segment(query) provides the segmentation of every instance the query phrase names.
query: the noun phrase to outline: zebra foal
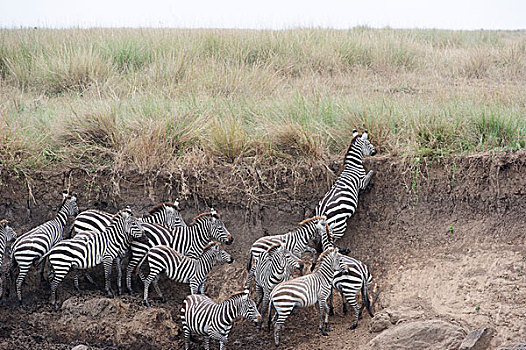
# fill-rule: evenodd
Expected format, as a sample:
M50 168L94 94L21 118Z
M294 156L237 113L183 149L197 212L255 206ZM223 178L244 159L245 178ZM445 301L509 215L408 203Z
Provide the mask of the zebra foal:
M278 284L290 278L290 270L295 269L303 270L303 262L297 257L285 249L282 244L277 244L270 247L267 251L263 252L252 266L245 285L245 289L248 289L252 278L255 280L255 288L258 295L258 299L256 303L258 307L262 304L260 311L262 316L267 309L271 292Z
M332 229L335 239L339 239L344 235L347 225L347 220L353 215L357 208L359 191L367 188L374 173L372 169L366 174L363 164L362 158L366 156L372 156L376 154L376 150L373 145L369 142L367 130L360 136L356 130L353 130L353 138L346 154L344 161L344 169L337 179L332 187L319 202L315 210L315 215L326 215L328 224Z
M372 286L372 276L368 268L365 264L358 260L344 255L341 257L340 266L342 270L334 272L332 284L334 288L340 292L342 300L343 313L347 312L346 302L349 303L354 310L354 320L349 329L354 329L357 327L360 311L356 300L358 292L362 291L362 308L365 306L371 317L375 317L372 312L368 293ZM332 294L331 293L330 302L330 314L333 314Z
M327 304L327 300L331 292L332 286L331 284L334 272L340 270L340 255L337 248L329 248L319 255L315 270L311 274L303 276L287 281L281 283L275 287L270 296L270 306L268 310L269 318L273 306L276 312L273 319L274 325L274 336L276 348L280 343L280 338L279 331L283 327L286 320L296 306L303 307L307 307L319 302L320 316L319 328L324 336L328 335L329 328L328 321L328 314L329 308Z
M63 199L62 204L55 218L40 225L25 233L17 238L12 247L11 262L11 269L14 270L18 265L19 271L16 283L16 289L19 302L22 303L22 293L21 288L24 280L31 266L37 261L53 247L63 239L64 228L67 222L68 216L74 216L78 214L77 197L74 195L70 195L66 192L63 192ZM41 280L44 280L44 263L40 269Z
M148 276L143 280L144 286L144 304L149 307L148 294L150 284L153 282L156 290L163 301L164 299L157 282L160 276L163 272L171 279L181 283L190 283L191 294L203 293L205 280L209 272L216 263L232 263L234 259L226 251L222 250L219 242L214 241L208 244L201 255L198 259L190 258L182 254L167 246L154 246L143 258L137 267L137 273L146 259L148 260L150 270Z
M53 278L51 282L52 299L52 304L58 308L56 302L56 289L71 268L76 272L77 269L85 269L94 267L103 262L105 274L105 289L109 297L113 297L113 293L111 289L111 275L113 260L118 257L120 252L127 250L133 238L134 239L144 239L144 232L139 222L134 218L130 209L124 209L115 214L109 226L102 232L98 234L88 235L84 235L60 242L41 258L39 264L48 256L50 265L53 270Z
M261 322L261 316L253 300L250 299L248 290L236 293L221 303L216 303L211 299L205 295L199 294L195 294L187 296L183 304L181 311L181 316L185 341L185 350L189 350L190 338L192 334L201 335L205 335L205 349L210 350L210 338L220 341L220 350L225 349L225 344L228 343L228 336L233 324L234 320L243 317L257 323Z
M133 241L131 245L131 257L127 267L126 281L128 290L130 294L134 293L132 286L132 274L138 264L152 247L160 245L168 246L174 249L178 252L192 258L198 258L202 253L205 246L212 240L218 241L230 245L233 241L233 237L226 228L218 213L213 209L209 212L203 213L195 217L193 223L188 226L181 227L177 227L170 229L154 224L150 224L144 223L143 226L148 242ZM145 278L141 274L141 279Z
M4 281L8 281L6 285L6 297L9 293L9 279L8 279L10 260L10 249L11 243L17 238L16 234L13 230L8 224L8 220L4 219L0 221L0 299L4 298L3 297L3 289Z

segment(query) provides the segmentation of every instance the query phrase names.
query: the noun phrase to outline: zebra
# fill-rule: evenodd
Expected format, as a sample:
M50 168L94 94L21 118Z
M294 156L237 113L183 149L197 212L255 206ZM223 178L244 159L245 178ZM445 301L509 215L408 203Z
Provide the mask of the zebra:
M341 271L336 271L333 276L332 286L341 293L343 312L347 312L346 300L354 309L354 321L350 328L351 330L357 327L360 310L356 301L357 294L361 289L362 295L362 308L365 306L371 317L374 317L371 308L368 292L371 288L372 284L372 277L367 266L359 260L343 255L340 261L341 267L345 270ZM333 310L332 293L331 295L329 305L330 310L329 314L333 314Z
M228 336L234 322L237 318L244 317L256 323L261 323L261 316L257 309L255 302L249 298L249 291L245 290L234 294L229 298L219 304L215 302L207 296L202 294L196 294L188 295L185 300L181 309L181 316L183 329L185 340L185 350L189 350L191 333L205 336L205 349L209 350L210 338L220 341L220 350L223 350L228 342Z
M181 226L187 226L180 213L179 201L174 202L164 202L157 205L150 209L147 215L141 218L137 218L142 222L149 223L154 223L171 228ZM81 232L102 232L109 224L113 216L114 215L104 211L94 209L90 209L80 213L76 218L69 233L68 238L72 237L73 233L77 234Z
M289 270L294 268L299 269L303 269L303 262L298 258L284 248L286 247L279 243L272 246L266 251L262 253L253 265L250 271L244 289L248 289L252 278L255 278L256 287L256 291L258 295L258 300L256 303L258 307L262 304L260 311L263 316L268 306L271 291L280 283L289 279L290 275Z
M3 297L3 288L4 280L8 281L9 266L7 266L9 262L11 244L17 237L16 233L13 230L8 224L8 220L4 219L0 221L0 299L4 298ZM6 295L10 294L9 293L8 289L9 287L9 282L6 285Z
M134 294L132 287L132 274L138 264L152 247L159 245L165 245L170 247L180 253L192 258L198 258L202 253L204 248L212 239L229 245L233 242L233 238L226 228L218 213L213 209L209 212L203 213L195 217L193 223L185 227L177 227L170 229L154 224L143 223L143 227L148 240L146 243L135 241L131 243L131 258L128 264L126 277L127 287L130 294ZM145 277L140 273L142 279Z
M324 216L317 216L307 219L299 223L299 227L295 230L281 235L263 236L253 243L248 255L247 271L250 271L252 265L258 258L261 253L267 250L272 246L280 243L284 244L286 250L296 256L301 257L304 252L309 252L313 254L313 259L311 267L311 272L316 262L316 253L312 248L308 246L309 242L313 241L320 238L324 248L327 249L332 244L333 240L330 229Z
M113 214L99 210L92 209L81 212L76 218L69 233L69 238L74 234L85 234L89 235L95 233L100 233L110 224ZM153 207L146 216L137 219L142 222L147 223L155 223L163 226L170 227L187 226L180 213L179 201L172 202L163 202ZM121 283L122 279L122 260L126 252L122 252L124 253L115 259L117 274L118 293L121 295L122 291ZM95 284L90 274L86 272L85 277L93 284ZM75 276L75 280L78 281L78 276Z
M331 291L331 284L334 271L341 271L340 262L341 255L336 248L329 248L319 255L315 270L311 274L303 276L287 281L282 282L271 291L268 313L269 319L272 307L277 311L273 318L274 326L274 336L276 348L280 342L279 332L287 318L296 306L303 307L307 307L319 302L320 318L319 328L324 336L328 335L329 328L328 321L328 309L327 300Z
M63 192L63 202L55 218L36 227L17 238L12 247L11 260L11 272L19 266L19 271L16 283L16 291L19 302L22 303L22 292L21 288L24 280L32 264L44 255L54 246L63 239L64 228L67 222L68 216L74 216L78 214L77 198L76 195L70 195L66 192ZM44 265L43 263L40 272L41 280L44 280Z
M366 174L362 162L362 158L366 156L374 156L376 153L374 146L369 142L367 130L360 137L356 130L353 130L353 138L346 154L344 161L344 169L331 188L320 201L315 210L315 215L326 215L329 226L331 226L335 240L339 239L343 236L347 226L347 221L354 213L357 207L359 191L367 188L375 172L371 170Z
M102 262L104 264L105 278L105 289L109 298L113 297L110 280L113 261L121 252L127 250L132 239L136 239L141 240L145 239L143 230L139 221L133 215L130 209L126 208L116 213L113 218L109 226L100 234L84 235L61 242L54 247L45 255L40 259L39 263L48 257L50 265L54 271L51 283L52 300L52 304L58 309L56 302L56 290L58 286L70 270L85 269L94 267ZM78 290L78 279L75 286Z
M231 255L221 249L221 244L216 241L212 241L206 246L198 259L190 258L182 254L167 246L154 246L143 258L137 267L137 273L146 259L148 260L150 270L148 276L143 280L144 286L144 304L149 307L148 295L149 287L152 281L159 296L164 302L164 298L158 286L157 282L162 272L166 273L167 277L181 283L189 283L191 294L204 293L204 282L209 272L216 263L226 263L231 264L234 260Z

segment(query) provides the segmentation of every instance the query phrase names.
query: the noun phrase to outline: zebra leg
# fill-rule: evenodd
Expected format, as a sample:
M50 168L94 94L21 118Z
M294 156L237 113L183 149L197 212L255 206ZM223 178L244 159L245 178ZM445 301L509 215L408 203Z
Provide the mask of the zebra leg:
M353 324L350 327L351 330L355 329L357 326L360 313L360 309L357 302L356 301L356 294L352 295L348 295L347 300L347 301L354 310L355 313L354 318Z
M91 275L87 272L86 272L84 276L91 284L96 285L95 281L94 280Z
M342 310L343 314L346 314L348 310L347 308L347 304L346 299L344 295L343 291L340 291L340 293L342 301Z
M117 277L118 295L121 296L122 294L122 259L119 257L118 256L115 260L117 272Z
M76 290L80 293L79 282L78 271L77 267L72 267L73 272L74 276L74 285Z
M132 288L132 274L136 267L138 263L137 259L132 255L132 257L129 262L127 267L126 276L126 282L128 291L130 295L134 295L134 292Z
M112 271L113 259L111 258L104 258L103 261L105 276L105 289L109 298L113 298L114 294L111 288L111 279Z
M324 315L327 310L326 311L327 307L326 302L323 302L321 299L319 302L320 316L319 329L320 329L323 336L328 336L328 334L326 330L327 327L328 329L328 319L324 317L326 315Z
M59 308L56 301L56 291L58 286L67 274L72 266L71 266L65 265L67 266L62 266L55 268L53 279L50 284L51 288L51 302L54 307L55 305L55 309L58 311Z
M22 292L21 288L25 278L29 270L29 266L25 265L19 265L20 270L16 281L16 290L18 299L20 304L22 304Z
M151 279L149 275L148 277L144 282L144 293L143 297L145 306L150 307L150 303L148 299L149 285L150 287L151 281L152 280L154 279L152 277Z
M48 259L44 259L44 261L42 261L40 269L40 281L42 282L46 282L46 278L44 276L44 271L46 263L46 260Z
M331 288L331 292L329 296L329 313L328 311L329 316L334 316L333 298L333 293Z
M161 274L159 273L158 272L154 280L153 281L154 287L158 296L159 300L163 303L167 302L158 284L159 278L160 280Z
M0 276L0 299L4 298L3 297L3 287L4 275L3 272Z
M205 350L209 350L210 348L210 338L207 334L206 336L205 334L204 341Z
M256 304L259 309L259 305L260 306L264 296L263 289L262 287L257 284L256 285L256 292L258 296L258 299L256 303ZM262 309L261 312L264 312Z
M183 322L183 329L185 345L185 350L189 350L190 344L191 333L188 327Z
M265 312L269 306L269 293L264 293L263 300L263 302L260 314L262 315L261 321L258 326L259 329L261 329L263 322L263 316Z

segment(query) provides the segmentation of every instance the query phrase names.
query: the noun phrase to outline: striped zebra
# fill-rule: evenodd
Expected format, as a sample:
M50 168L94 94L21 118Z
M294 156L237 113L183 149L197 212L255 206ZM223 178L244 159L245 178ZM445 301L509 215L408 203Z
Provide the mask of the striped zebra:
M74 216L78 214L77 197L63 192L63 202L55 218L36 227L17 238L12 247L11 260L11 269L14 270L18 265L19 271L16 283L16 289L19 302L22 303L22 292L21 288L24 280L31 266L54 246L63 239L64 229L69 216ZM41 280L44 280L44 265L43 263L40 272Z
M73 233L78 234L90 235L94 233L100 233L110 224L113 214L98 210L92 209L81 212L76 218L69 233L70 238ZM172 202L164 202L157 205L150 209L149 213L138 220L144 223L153 223L168 227L187 226L180 213L179 201ZM124 251L122 255L115 259L117 275L118 294L122 295L122 260L126 253ZM92 277L86 271L85 276L92 284L95 284ZM75 274L75 281L78 281L78 276Z
M311 268L313 270L316 260L316 252L312 248L308 246L309 243L320 239L324 248L327 249L332 243L333 238L324 216L316 216L299 222L299 226L296 230L280 235L265 236L260 238L252 244L248 257L247 270L250 271L253 263L259 258L260 254L266 251L272 246L278 244L283 244L286 250L287 250L297 257L301 257L304 252L309 252L313 254L313 262Z
M210 338L220 341L220 350L223 350L228 342L228 336L232 327L234 320L243 317L256 323L261 322L261 316L258 311L255 302L249 298L249 290L233 294L230 298L218 304L205 295L199 294L188 295L185 300L181 312L181 316L185 341L185 350L189 350L190 342L190 338L192 334L205 336L205 349L209 350Z
M16 234L13 230L8 224L8 220L2 219L4 220L0 220L0 299L4 298L3 297L3 288L4 280L8 282L8 277L10 261L10 249L11 243L17 238ZM8 295L9 282L6 285L6 295Z
M332 228L335 239L339 239L343 236L347 226L347 220L353 215L357 208L359 191L366 189L375 171L371 170L366 174L362 161L362 157L375 155L376 151L374 147L368 140L367 130L359 137L357 130L353 130L353 138L345 157L344 162L344 169L331 189L325 195L318 204L315 210L315 215L326 215L328 224Z
M158 286L158 279L163 272L171 279L181 283L189 283L191 294L204 293L204 282L209 272L216 263L232 263L234 259L226 251L222 250L219 242L213 241L206 246L198 259L188 257L167 246L155 246L143 257L136 270L139 271L146 258L149 264L149 275L143 280L144 286L144 304L149 307L148 295L149 287L152 282L160 298L164 301L164 297Z
M365 306L371 317L374 317L371 308L368 292L372 286L372 277L367 266L359 260L343 255L340 262L341 267L345 270L334 272L332 286L341 293L343 312L347 312L346 300L354 309L354 321L350 328L354 330L357 326L360 312L356 299L358 293L361 289L362 295L362 308ZM329 304L330 314L333 314L333 310L332 293L331 295Z
M131 210L127 208L115 214L109 226L103 232L94 235L75 237L71 239L62 241L54 247L44 256L40 260L41 263L48 255L50 265L53 270L53 278L51 282L52 300L52 304L58 308L56 302L56 290L58 286L70 270L85 269L94 267L103 262L105 274L105 289L109 297L113 297L110 281L113 261L122 251L126 251L133 239L141 240L145 239L143 230L140 223L132 214Z
M273 318L274 326L274 335L276 348L280 343L280 339L279 332L290 314L296 306L303 307L307 307L319 302L320 318L319 328L324 336L328 335L329 328L328 323L328 314L329 308L327 304L327 300L331 292L332 286L331 284L334 272L340 270L340 255L337 248L329 248L319 255L315 270L311 274L303 276L287 281L281 283L275 287L270 296L270 306L268 310L269 319L272 307L277 311Z
M303 269L303 262L284 248L283 244L278 244L272 246L266 251L262 253L253 265L249 273L245 287L245 289L248 289L252 278L254 278L256 287L256 291L258 295L258 299L256 303L258 307L262 305L260 312L262 316L267 309L271 291L280 283L289 279L291 269Z
M146 216L138 219L142 222L149 223L154 223L171 228L186 225L180 213L179 201L172 202L163 202L153 207ZM74 234L82 232L102 232L109 224L114 214L94 209L90 209L80 213L75 219L69 234L68 239Z
M212 240L219 241L228 245L233 242L233 238L226 228L218 213L213 209L209 212L200 214L193 219L193 223L188 226L169 229L155 224L142 224L148 239L146 243L135 241L131 243L131 258L128 264L126 278L127 286L129 293L133 295L132 282L132 273L140 262L151 248L158 245L163 245L168 246L180 253L192 258L198 258L202 253L205 246ZM145 277L140 273L141 279Z

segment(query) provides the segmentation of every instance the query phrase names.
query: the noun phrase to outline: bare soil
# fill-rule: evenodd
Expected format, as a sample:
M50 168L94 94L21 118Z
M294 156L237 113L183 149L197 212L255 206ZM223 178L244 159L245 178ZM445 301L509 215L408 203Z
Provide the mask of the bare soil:
M372 190L361 195L358 211L349 221L349 228L340 244L349 248L352 255L370 264L375 280L375 313L396 314L398 321L440 319L459 326L466 332L488 325L496 331L491 343L492 347L526 340L526 153L509 153L481 154L432 162L414 159L404 161L391 157L375 157L367 160L366 167L377 172ZM262 235L287 232L303 219L312 215L314 208L341 169L339 161L334 160L325 165L306 165L291 169L256 169L245 164L216 164L208 170L185 169L177 174L91 174L79 169L37 173L27 176L0 169L0 218L8 218L19 234L52 217L60 202L60 193L65 186L79 194L80 210L94 207L112 211L129 204L139 215L158 202L181 198L184 208L183 215L187 221L211 205L218 210L235 239L234 244L225 248L236 258L233 264L216 266L207 282L206 293L216 300L222 300L241 288L246 277L246 253L251 243ZM101 288L103 284L102 268L94 271L98 287L83 281L80 296L75 292L69 276L59 288L59 302L63 303L61 310L55 312L49 305L49 285L40 283L37 271L30 273L24 286L24 305L20 307L13 294L0 303L0 349L68 349L78 344L88 344L90 348L155 349L182 348L178 313L188 289L164 278L160 283L168 302L154 301L151 309L143 306L140 284L135 280L136 295L107 299ZM330 319L332 331L328 337L322 337L317 328L318 312L316 308L298 309L288 320L282 335L282 349L339 349L343 348L372 349L369 343L377 334L371 331L371 318L364 314L356 330L349 330L352 314L342 315L340 298L336 297L336 315ZM237 321L231 333L228 349L274 349L271 333L259 331L248 321Z

